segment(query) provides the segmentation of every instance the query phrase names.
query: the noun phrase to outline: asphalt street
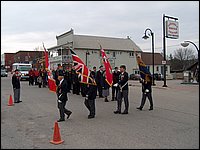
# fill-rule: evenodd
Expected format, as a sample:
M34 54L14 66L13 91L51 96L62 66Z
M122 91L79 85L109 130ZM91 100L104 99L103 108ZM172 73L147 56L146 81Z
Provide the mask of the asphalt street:
M130 81L129 92L129 115L115 114L112 112L116 110L116 101L104 102L104 99L96 98L96 117L93 119L87 119L88 111L84 104L84 98L79 95L68 94L69 100L66 107L72 111L72 115L64 122L59 122L61 138L65 142L58 145L51 144L50 142L53 138L54 124L57 119L59 119L59 112L57 108L56 95L55 93L49 91L48 88L38 88L38 86L29 86L27 81L21 81L21 97L22 103L18 103L13 106L7 106L10 93L13 98L13 92L11 84L11 77L1 77L1 149L58 149L103 149L107 148L112 149L167 149L199 149L199 85L182 85L180 80L171 80L167 81L168 87L164 88L162 87L163 81L156 81L156 86L153 87L154 110L149 112L149 101L147 100L144 108L141 112L135 108L140 105L141 97L141 84L137 81ZM124 108L124 103L122 103L122 108Z

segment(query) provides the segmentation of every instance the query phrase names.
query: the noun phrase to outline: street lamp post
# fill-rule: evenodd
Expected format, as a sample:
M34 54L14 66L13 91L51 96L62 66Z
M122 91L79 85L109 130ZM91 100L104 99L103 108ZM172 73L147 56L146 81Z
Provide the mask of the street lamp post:
M146 32L149 31L150 31L150 35L152 36L152 63L153 69L153 73L152 82L153 80L152 85L157 85L155 84L154 75L154 34L151 29L148 28L146 29L144 34L145 34L143 37L143 39L146 39L150 37L148 36L147 36Z

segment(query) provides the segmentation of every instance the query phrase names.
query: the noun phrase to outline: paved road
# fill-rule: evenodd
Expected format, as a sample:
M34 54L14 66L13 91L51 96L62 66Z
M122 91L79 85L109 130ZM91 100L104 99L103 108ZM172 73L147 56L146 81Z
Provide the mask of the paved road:
M56 148L61 149L71 149L76 148L80 149L91 148L114 148L121 149L125 148L138 149L145 149L143 148L153 149L164 148L168 149L177 148L195 149L199 148L199 85L183 85L179 83L182 81L167 81L168 88L162 88L162 82L156 81L157 86L153 87L153 97L155 106L153 111L148 111L149 104L148 100L142 112L135 108L139 106L141 98L141 85L136 81L130 81L131 86L129 86L130 92L129 96L130 104L129 115L113 114L113 112L116 108L116 102L104 102L103 99L96 98L96 118L88 120L87 118L88 112L84 104L84 98L77 95L69 94L69 100L66 106L73 112L70 118L64 122L59 123L61 137L64 141L64 143L59 145L54 145L48 142L53 138L54 123L59 117L58 110L56 104L56 95L48 90L47 88L39 88L35 86L29 86L27 81L21 82L21 100L24 102L11 106L7 106L9 95L13 94L10 77L1 78L1 148L18 149L22 149L26 148L33 149L52 149Z

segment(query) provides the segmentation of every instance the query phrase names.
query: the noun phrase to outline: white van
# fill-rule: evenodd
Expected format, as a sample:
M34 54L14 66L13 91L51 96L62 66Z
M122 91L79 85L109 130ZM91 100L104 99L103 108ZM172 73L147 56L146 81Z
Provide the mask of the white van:
M32 67L32 64L19 63L15 63L12 65L12 69L13 73L17 68L21 74L21 80L29 80L29 71Z

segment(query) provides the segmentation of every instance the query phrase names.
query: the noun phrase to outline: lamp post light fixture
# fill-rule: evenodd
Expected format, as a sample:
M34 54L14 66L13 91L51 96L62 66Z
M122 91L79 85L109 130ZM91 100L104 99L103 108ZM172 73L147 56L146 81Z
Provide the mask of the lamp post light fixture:
M194 45L197 51L198 55L198 66L199 64L199 50L196 44L191 41L185 41L181 43L181 46L186 47L190 44L190 43Z
M153 83L152 81L152 85L157 85L155 84L154 75L154 34L151 29L148 28L146 29L144 34L145 34L142 38L146 40L147 39L148 39L150 35L152 38L152 61L153 71L152 75L153 73L152 79ZM150 32L149 36L147 35L147 31L151 31Z

